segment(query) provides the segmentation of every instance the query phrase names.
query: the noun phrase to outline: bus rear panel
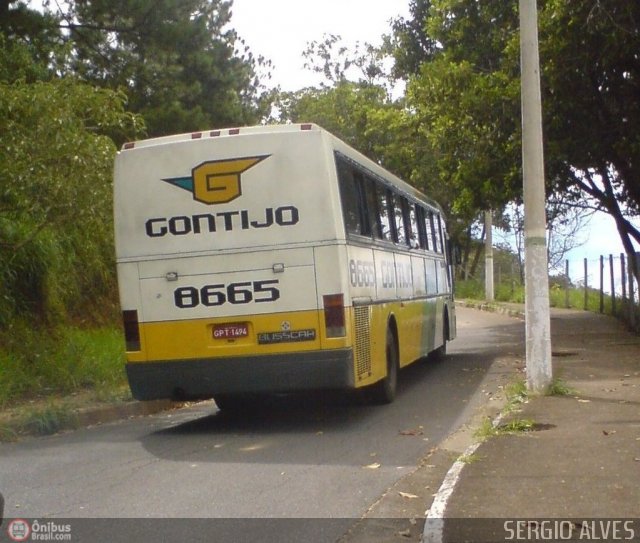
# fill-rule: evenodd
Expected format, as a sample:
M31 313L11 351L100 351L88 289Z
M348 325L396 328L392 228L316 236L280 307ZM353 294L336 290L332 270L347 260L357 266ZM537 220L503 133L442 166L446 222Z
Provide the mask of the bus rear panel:
M116 158L114 182L115 233L118 279L127 348L127 375L135 399L191 399L249 393L358 388L378 382L388 375L386 334L393 319L401 366L436 348L456 335L454 318L444 338L442 314L453 311L449 289L442 297L426 288L447 270L443 254L433 261L405 246L398 251L394 243L354 240L345 228L345 196L340 190L337 155L346 154L373 169L378 167L314 124L232 129L173 136L126 144Z

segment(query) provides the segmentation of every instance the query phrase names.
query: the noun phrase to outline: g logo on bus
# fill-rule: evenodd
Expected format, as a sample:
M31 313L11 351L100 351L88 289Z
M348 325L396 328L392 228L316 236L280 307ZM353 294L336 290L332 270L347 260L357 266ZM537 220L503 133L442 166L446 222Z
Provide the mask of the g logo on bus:
M241 185L241 174L271 155L256 156L230 159L206 161L193 168L190 177L167 178L162 180L192 193L194 200L210 205L230 202L242 194Z

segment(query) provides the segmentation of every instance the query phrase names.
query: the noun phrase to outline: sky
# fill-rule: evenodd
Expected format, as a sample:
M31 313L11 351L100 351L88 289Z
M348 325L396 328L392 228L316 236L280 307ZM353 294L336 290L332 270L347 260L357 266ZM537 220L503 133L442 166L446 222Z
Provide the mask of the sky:
M324 0L320 1L298 0L233 0L231 25L246 43L254 56L262 55L273 62L271 86L280 86L283 91L293 91L319 83L319 78L310 71L303 68L304 61L302 54L308 42L323 40L324 34L335 34L342 37L345 45L351 46L357 41L379 45L383 34L390 32L390 20L399 16L408 17L408 0Z

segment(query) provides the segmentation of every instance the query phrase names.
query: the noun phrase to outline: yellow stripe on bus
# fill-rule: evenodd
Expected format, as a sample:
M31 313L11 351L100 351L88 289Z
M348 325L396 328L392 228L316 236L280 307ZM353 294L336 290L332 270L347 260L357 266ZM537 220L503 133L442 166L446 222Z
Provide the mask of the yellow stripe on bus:
M428 301L422 300L380 303L364 306L359 310L368 312L368 337L366 343L366 372L360 367L358 338L362 331L357 332L356 308L350 307L345 308L347 326L345 338L326 338L323 310L316 310L232 317L140 323L141 351L127 353L128 363L138 363L179 360L189 360L267 355L354 347L354 371L356 388L377 382L386 375L386 332L390 318L394 318L398 326L400 366L407 365L424 355L434 347L434 323L439 303L434 299ZM216 338L213 333L219 326L247 324L249 334L245 337L225 338ZM259 334L270 333L269 338L275 338L281 332L296 333L304 339L299 341L278 339L261 344L258 340ZM302 334L311 330L315 331L315 339L309 339L310 334Z

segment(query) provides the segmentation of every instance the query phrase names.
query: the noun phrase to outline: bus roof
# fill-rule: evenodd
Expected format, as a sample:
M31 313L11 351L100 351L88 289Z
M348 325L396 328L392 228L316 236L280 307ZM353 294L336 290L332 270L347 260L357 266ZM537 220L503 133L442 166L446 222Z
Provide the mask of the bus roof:
M335 149L347 155L356 156L358 161L379 177L394 185L408 196L424 201L443 214L443 210L439 204L416 188L390 172L329 132L318 125L313 123L292 123L288 124L261 125L207 130L153 138L125 143L122 147L122 151L165 145L180 142L210 138L227 138L242 135L284 134L304 131L321 132L332 138Z
M122 147L122 151L136 148L147 147L191 140L218 137L231 137L239 135L278 133L289 133L299 131L325 131L319 126L312 123L300 123L296 124L264 125L207 130L153 138L125 143Z

